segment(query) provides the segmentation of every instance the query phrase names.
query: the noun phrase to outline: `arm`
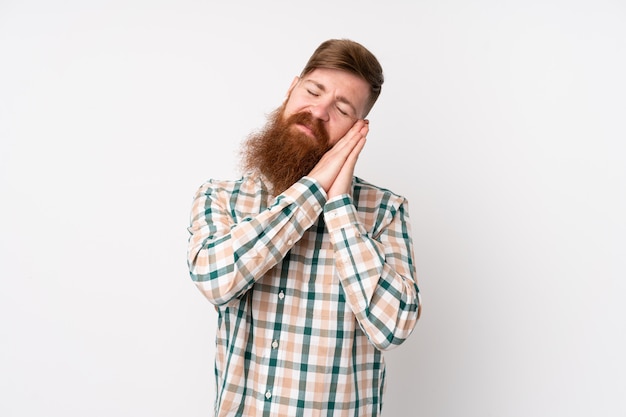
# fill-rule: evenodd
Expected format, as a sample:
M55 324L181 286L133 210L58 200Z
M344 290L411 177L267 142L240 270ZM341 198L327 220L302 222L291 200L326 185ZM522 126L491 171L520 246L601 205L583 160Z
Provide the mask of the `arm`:
M324 209L325 220L335 252L336 266L340 281L346 295L346 299L362 329L367 335L371 343L380 349L388 349L403 342L414 329L421 310L418 288L416 284L411 235L406 201L386 194L385 200L376 208L384 213L383 225L374 236L369 236L357 216L357 212L350 195L354 170L359 155L364 146L369 128L367 120L358 120L341 140L326 153L309 175L317 179L328 194L328 201Z
M420 311L419 291L416 284L413 251L407 205L406 201L402 200L398 203L383 201L385 224L376 236L369 236L357 216L357 212L350 196L346 194L328 201L324 209L325 220L335 252L337 272L348 302L362 329L367 335L371 343L381 350L392 348L406 340L415 327Z
M237 211L252 212L260 208L250 206L258 203L259 190L253 187L242 191L243 184L239 183L230 190L212 182L208 182L199 189L193 201L189 231L190 235L188 247L188 264L192 280L212 304L223 305L245 293L264 273L277 264L315 221L321 212L325 199L325 194L314 182L305 177L276 198L273 205L254 215L241 219L236 219L233 213Z

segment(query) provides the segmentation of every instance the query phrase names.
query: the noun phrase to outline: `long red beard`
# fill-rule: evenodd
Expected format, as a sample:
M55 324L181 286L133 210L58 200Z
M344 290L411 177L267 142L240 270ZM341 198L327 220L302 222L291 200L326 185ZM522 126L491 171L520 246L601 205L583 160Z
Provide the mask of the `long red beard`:
M281 193L310 172L323 156L330 148L328 135L321 121L315 118L308 112L297 113L284 120L284 106L271 113L267 124L260 132L251 134L243 144L242 153L242 168L246 170L259 171L271 184L273 195ZM295 126L297 124L304 125L312 131L315 138L310 137Z

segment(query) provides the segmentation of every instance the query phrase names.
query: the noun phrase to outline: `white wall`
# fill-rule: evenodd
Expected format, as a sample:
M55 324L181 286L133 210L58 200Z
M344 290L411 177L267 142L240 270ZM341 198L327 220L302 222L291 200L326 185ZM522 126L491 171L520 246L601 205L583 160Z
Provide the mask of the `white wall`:
M282 99L291 80L321 40L344 36L366 44L382 61L387 79L380 101L370 116L371 131L357 174L409 197L420 282L425 304L423 317L410 341L388 354L388 382L385 416L622 416L626 414L626 308L622 301L626 288L626 127L626 6L620 1L459 0L314 2L305 6L291 2L218 2L183 0L0 1L0 8L0 401L1 416L207 416L212 408L214 312L189 280L185 257L188 214L194 190L208 177L235 177L238 145Z

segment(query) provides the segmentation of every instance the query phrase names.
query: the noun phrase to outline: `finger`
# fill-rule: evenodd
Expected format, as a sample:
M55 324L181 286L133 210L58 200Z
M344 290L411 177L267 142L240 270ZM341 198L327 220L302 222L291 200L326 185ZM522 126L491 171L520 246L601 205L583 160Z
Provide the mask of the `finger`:
M356 122L342 138L328 151L323 156L313 169L309 172L309 176L317 179L325 190L328 191L330 187L335 181L337 177L347 163L349 165L348 170L351 171L364 144L362 144L368 131L368 127L365 121L361 120ZM354 154L352 162L347 162L353 152Z
M349 154L356 144L361 138L366 136L369 130L368 124L364 120L360 120L355 123L345 135L331 148L334 152L332 153L344 153L345 151L346 156Z
M357 120L350 128L346 133L338 142L347 141L361 135L368 130L368 123L364 120Z
M364 146L366 141L366 137L362 137L357 143L346 159L328 191L328 198L332 198L338 195L343 194L350 193L354 171L358 157Z
M362 137L356 144L346 159L345 165L352 166L352 170L356 164L357 161L360 154L364 147L367 140L366 137Z

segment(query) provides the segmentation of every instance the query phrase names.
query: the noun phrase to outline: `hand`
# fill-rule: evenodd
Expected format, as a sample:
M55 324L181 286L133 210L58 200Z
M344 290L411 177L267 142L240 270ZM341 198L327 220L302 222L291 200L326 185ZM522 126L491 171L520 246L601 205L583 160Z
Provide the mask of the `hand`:
M326 192L329 199L341 194L350 193L354 169L359 155L365 144L366 138L369 128L367 120L357 120L347 133L324 155L308 175L314 178L319 182Z

